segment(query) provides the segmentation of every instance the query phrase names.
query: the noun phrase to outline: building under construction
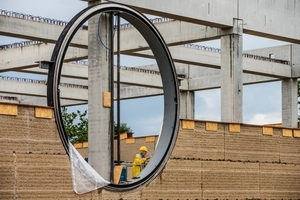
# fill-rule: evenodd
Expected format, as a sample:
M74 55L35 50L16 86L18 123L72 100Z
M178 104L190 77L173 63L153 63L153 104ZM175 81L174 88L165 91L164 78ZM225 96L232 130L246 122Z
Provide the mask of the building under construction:
M298 89L297 80L300 70L300 29L295 25L300 23L300 1L267 0L263 1L216 0L196 1L154 1L116 0L112 1L87 1L87 8L74 18L69 23L1 10L0 19L0 35L29 39L30 41L1 46L0 54L1 72L9 71L45 75L45 80L1 76L0 85L1 100L0 105L1 144L0 159L0 199L276 199L300 199L300 130L298 126ZM96 172L111 183L103 187L98 187L82 194L74 193L74 180L70 147L61 120L60 106L84 105L88 105L89 121L88 162ZM158 95L164 96L164 116L159 137L150 136L141 140L130 136L114 138L112 131L115 108L119 117L120 108L113 106L123 100ZM280 126L247 124L243 123L243 86L280 80L282 87L282 120ZM128 160L139 147L147 144L153 157L141 175L141 179L126 183L114 183L114 160ZM210 121L195 119L195 91L214 88L221 88L221 121ZM292 43L284 46L243 52L243 33ZM119 61L120 54L155 59L157 64L138 67L121 67ZM221 49L204 47L193 43L220 39ZM150 22L143 14L159 16ZM119 23L115 26L111 21L116 15ZM120 18L128 21L122 24ZM88 19L88 26L82 22ZM99 43L99 38L106 43ZM86 184L82 181L75 184Z

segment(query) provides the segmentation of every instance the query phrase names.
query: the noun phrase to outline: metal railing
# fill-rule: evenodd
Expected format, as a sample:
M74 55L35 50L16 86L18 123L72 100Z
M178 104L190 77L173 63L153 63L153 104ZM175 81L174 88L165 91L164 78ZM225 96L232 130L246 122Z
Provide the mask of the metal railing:
M247 53L243 53L243 57L249 58L257 60L272 62L278 63L286 65L290 65L290 61L280 59L276 59L268 57L257 55ZM180 45L183 47L195 49L199 50L208 51L216 53L221 53L221 49L217 48L210 47L194 44L183 44L185 45Z
M48 18L39 16L29 15L31 14L20 13L12 11L8 11L6 10L0 9L0 15L21 19L27 20L44 23L62 26L66 26L68 23L69 22L50 18ZM161 23L165 22L174 21L174 19L166 18L151 18L153 19L148 19L153 23ZM120 28L123 29L132 28L133 26L129 23L124 23L120 25ZM81 29L85 30L88 30L88 26L86 25L83 25L82 24Z
M5 100L14 101L18 101L18 98L17 97L5 96L0 96L0 100Z
M47 81L45 80L39 80L27 78L14 77L8 76L4 76L0 75L0 80L11 81L19 82L23 83L27 83L42 84L46 85L47 83ZM88 86L84 85L75 84L65 83L60 83L60 86L65 87L71 88L88 89Z

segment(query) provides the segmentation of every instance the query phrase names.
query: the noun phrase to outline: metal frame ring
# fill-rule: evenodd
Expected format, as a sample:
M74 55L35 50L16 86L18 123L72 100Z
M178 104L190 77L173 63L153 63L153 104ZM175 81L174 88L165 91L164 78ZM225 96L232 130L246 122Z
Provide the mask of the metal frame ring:
M88 7L77 14L67 25L62 32L55 46L51 59L51 66L48 73L47 96L48 105L54 107L55 120L60 137L67 154L69 154L69 145L68 138L64 126L61 113L59 88L61 72L66 51L72 39L77 31L85 22L96 14L108 12L118 12L122 18L126 20L136 28L146 40L153 53L159 68L161 75L164 97L164 115L161 133L155 152L147 166L141 173L139 179L136 179L128 184L120 185L110 184L104 188L110 190L120 192L136 189L148 183L158 175L166 164L175 145L179 127L179 95L178 82L175 67L170 53L167 46L162 37L151 21L138 11L132 8L122 4L112 3L108 2Z

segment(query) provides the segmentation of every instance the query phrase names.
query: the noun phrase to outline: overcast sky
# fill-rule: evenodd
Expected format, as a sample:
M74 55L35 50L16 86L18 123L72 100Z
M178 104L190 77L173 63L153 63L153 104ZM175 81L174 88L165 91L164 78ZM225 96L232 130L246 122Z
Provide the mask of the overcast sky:
M281 82L274 82L256 85L244 86L243 109L244 119L244 123L264 124L267 123L281 123ZM121 121L128 124L133 130L136 136L141 135L145 135L158 134L160 129L163 111L163 101L162 97L147 98L123 101L121 104ZM76 14L87 6L86 2L78 0L53 0L49 1L43 0L0 0L0 9L10 11L28 14L65 21L69 21ZM220 89L203 91L196 92L195 105L196 119L207 120L215 120L220 121L221 118L220 113ZM243 43L244 50L249 50L259 48L282 45L287 43L245 35L244 34ZM140 63L142 65L154 62L150 60L135 59L132 64L127 60L123 65L130 66L135 66ZM3 37L0 36L0 45L13 43L19 41L19 39ZM210 46L220 48L220 42L220 40L202 43L200 45Z

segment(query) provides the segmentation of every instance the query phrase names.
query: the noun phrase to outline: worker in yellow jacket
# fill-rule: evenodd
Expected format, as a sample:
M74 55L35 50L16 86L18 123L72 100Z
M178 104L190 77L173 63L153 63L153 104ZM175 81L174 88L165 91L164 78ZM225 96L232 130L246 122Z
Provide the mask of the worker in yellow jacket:
M149 159L149 157L146 157L146 155L148 151L146 146L142 146L141 148L140 146L140 153L136 154L133 162L132 169L132 175L133 179L139 178L138 176L144 167L146 163Z

